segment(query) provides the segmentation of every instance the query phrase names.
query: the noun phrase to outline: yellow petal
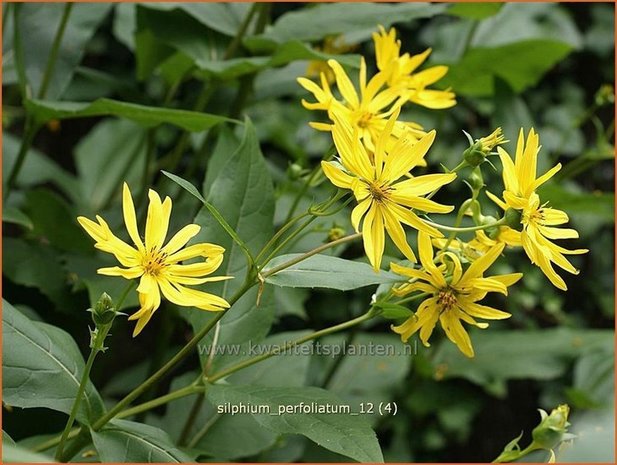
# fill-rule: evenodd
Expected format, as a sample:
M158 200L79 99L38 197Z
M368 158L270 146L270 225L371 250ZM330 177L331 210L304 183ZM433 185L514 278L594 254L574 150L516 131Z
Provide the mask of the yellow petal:
M126 181L123 185L123 214L126 228L129 235L139 250L143 250L143 243L139 235L136 219L136 214L130 190Z
M465 355L470 358L474 356L473 348L468 334L453 311L446 311L441 313L440 320L441 325L449 339L456 344L460 351Z
M400 223L391 215L386 210L383 213L385 227L390 237L396 246L403 254L406 258L412 262L416 262L416 258L414 253L407 241L407 238L404 230Z
M321 164L324 173L329 180L336 186L341 188L350 189L352 184L353 178L344 172L339 168L333 164L326 161L322 161Z
M359 108L359 103L358 96L354 87L341 65L335 60L331 59L327 62L334 72L338 88L346 102L353 108Z
M198 234L201 229L200 225L191 224L184 227L174 235L161 251L169 255L173 254L179 250L186 245L188 241Z

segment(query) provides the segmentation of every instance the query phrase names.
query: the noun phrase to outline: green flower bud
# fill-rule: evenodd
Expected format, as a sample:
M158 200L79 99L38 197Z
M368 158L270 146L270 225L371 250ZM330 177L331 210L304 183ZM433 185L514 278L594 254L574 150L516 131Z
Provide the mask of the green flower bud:
M505 212L504 217L506 221L507 226L515 230L520 231L522 230L522 226L521 219L522 218L521 211L512 208L508 208Z
M290 180L297 180L304 174L304 170L300 165L296 163L292 163L288 168L287 170L287 174Z
M540 423L532 432L533 443L537 446L544 449L552 449L562 442L564 436L570 423L568 422L569 406L564 404L552 410L549 416L545 411L540 410L542 418Z
M337 226L334 226L328 231L327 242L332 242L341 238L345 235L346 231L342 228Z
M94 322L97 326L102 325L106 325L111 323L117 314L116 310L114 306L111 298L108 294L104 292L91 310L92 316Z
M596 105L601 106L611 104L615 102L614 89L612 85L608 84L603 84L600 88L595 95L595 101Z
M463 152L463 158L468 165L472 167L476 167L483 163L487 155L482 151L482 144L480 141L476 141L475 143L468 148Z

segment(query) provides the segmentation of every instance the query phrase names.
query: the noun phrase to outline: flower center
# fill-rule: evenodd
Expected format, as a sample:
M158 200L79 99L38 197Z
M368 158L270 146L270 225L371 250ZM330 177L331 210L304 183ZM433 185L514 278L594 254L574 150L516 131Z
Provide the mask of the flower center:
M526 212L523 214L522 223L526 225L536 223L542 223L545 219L544 212L540 209L536 209L529 212Z
M446 288L440 290L437 296L437 303L442 309L442 311L446 311L450 309L455 306L457 302L456 295L454 290L450 288Z
M387 200L390 189L390 187L386 185L379 185L373 182L368 184L368 189L370 194L374 200L381 203Z
M158 276L162 269L167 266L166 260L167 254L153 248L145 253L142 259L142 265L145 274L148 274L154 276Z
M363 128L363 129L368 127L370 123L373 116L372 113L368 112L364 112L360 114L360 115L357 122L358 127Z

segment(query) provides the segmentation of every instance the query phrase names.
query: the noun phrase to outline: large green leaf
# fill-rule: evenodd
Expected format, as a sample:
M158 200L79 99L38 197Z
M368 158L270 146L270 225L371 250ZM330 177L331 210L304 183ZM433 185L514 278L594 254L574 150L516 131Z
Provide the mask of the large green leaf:
M74 196L76 202L81 208L80 214L97 213L106 207L109 203L121 190L122 183L127 182L133 189L133 195L137 195L135 187L141 185L146 155L146 130L131 121L121 120L106 120L97 125L79 141L74 151L75 162L79 176L79 188Z
M71 301L67 286L67 273L63 270L60 257L54 249L48 245L5 236L3 240L3 255L2 260L4 277L14 283L31 288L36 288L51 300L59 310L71 308Z
M10 444L3 443L2 449L3 463L54 463L54 458L37 453L15 444Z
M220 151L209 161L209 166L216 167L216 176L211 183L206 198L224 217L227 222L244 242L254 256L272 236L274 203L272 180L260 149L254 127L247 121L243 142L232 155ZM261 297L260 305L256 307L257 299L257 289L255 288L246 294L232 307L220 322L218 344L241 344L250 340L254 343L266 336L272 323L274 311L272 293L266 290ZM214 242L226 248L224 261L216 274L231 276L235 278L219 283L213 283L204 287L207 291L229 298L240 288L244 280L247 266L246 257L239 247L204 206L194 221L203 227L200 233L193 242ZM212 313L201 311L193 311L186 315L196 331L213 317ZM225 360L233 359L233 356L220 356L215 359L215 366ZM211 344L211 335L203 343Z
M188 433L192 443L194 437L207 425L207 434L201 436L190 448L202 454L215 457L219 459L232 460L252 456L273 446L277 439L278 434L262 427L250 415L219 415L211 404L206 399L200 410L196 413L193 429ZM151 415L147 418L149 423L162 428L175 440L179 439L195 402L195 396L190 396L173 401L167 407L165 415L161 417ZM191 372L175 378L170 387L172 391L188 385L196 379L197 373Z
M498 13L502 7L504 3L492 2L484 2L480 3L456 3L450 6L447 11L448 14L464 18L479 20L492 16Z
M18 26L22 44L25 73L31 89L32 95L37 96L40 90L44 73L49 59L52 46L64 9L64 3L25 3L18 6ZM80 63L87 44L111 8L111 4L100 3L94 4L85 4L75 3L68 19L46 95L50 99L60 98L71 81L75 68ZM4 44L5 51L10 46L10 52L5 54L3 61L3 84L16 82L16 77L12 30L10 35L5 34L4 39L9 41Z
M346 405L350 407L350 412L358 412L358 407L344 403L334 395L323 389L311 387L295 388L285 388L246 386L213 385L208 387L207 397L219 410L231 406L248 405L262 408L261 413L253 413L252 416L263 426L280 433L302 434L323 447L361 462L384 462L376 435L363 417L344 413L317 413L319 408L332 410ZM281 409L290 408L300 409L300 405L307 406L307 411L296 410L297 413L281 413Z
M113 420L100 431L92 432L93 441L102 462L139 463L173 463L192 462L191 458L175 446L167 434L163 430L147 425L135 422L123 420Z
M52 182L66 194L70 197L77 189L77 181L73 175L66 171L51 159L35 148L30 148L25 159L17 180L17 185L24 187L29 187L48 182ZM21 141L11 134L3 131L2 138L2 175L3 183L5 183L12 168L16 161Z
M76 344L68 334L59 328L43 323L32 321L18 311L9 303L3 300L2 310L3 320L3 401L9 405L22 408L45 407L69 414L78 390L84 366L83 359ZM98 418L104 410L103 402L92 383L88 382L83 399L77 414L78 421L88 424Z
M266 282L283 287L324 288L343 290L349 290L376 284L392 283L402 280L399 276L389 272L383 271L376 273L370 265L364 263L347 260L332 256L318 254L265 278ZM298 257L302 254L288 254L274 258L263 271L267 271Z
M262 35L245 39L245 43L252 49L271 49L277 45L291 40L310 41L319 40L327 36L345 33L356 33L360 30L376 30L376 26L380 24L387 27L394 23L410 21L416 19L431 17L445 10L448 5L441 5L425 3L385 4L368 3L340 4L325 4L290 12L283 15Z
M192 111L148 106L102 98L91 102L67 102L40 100L28 100L25 105L27 109L39 122L43 123L53 119L65 119L98 116L115 116L128 119L146 127L152 127L164 123L172 124L188 131L199 132L210 128L224 121L234 121L222 116Z
M546 72L563 59L572 51L572 46L566 43L548 39L546 40L527 40L492 48L484 47L471 48L459 62L450 66L449 72L441 82L445 85L451 86L456 93L473 96L487 96L493 94L495 86L495 79L499 77L508 83L513 90L518 93L536 84Z
M339 335L332 335L320 341L324 347L346 349L349 355L345 355L326 385L328 390L353 405L366 404L371 403L375 409L366 416L369 421L376 422L387 413L383 408L391 401L399 385L404 378L411 365L413 346L402 343L399 336L393 334L361 333L354 336L347 346L345 336ZM323 355L315 359L316 365L315 369L322 374L328 373L334 360L333 356ZM381 415L379 410L381 404Z
M474 331L471 338L475 349L475 357L470 360L459 352L457 347L445 340L435 355L434 366L439 367L439 376L444 378L461 377L480 385L497 395L505 395L505 381L512 379L531 379L546 380L555 379L566 371L573 359L582 353L601 350L609 344L612 348L614 333L608 330L574 330L566 328L522 331L509 330L505 331L489 330L484 332Z

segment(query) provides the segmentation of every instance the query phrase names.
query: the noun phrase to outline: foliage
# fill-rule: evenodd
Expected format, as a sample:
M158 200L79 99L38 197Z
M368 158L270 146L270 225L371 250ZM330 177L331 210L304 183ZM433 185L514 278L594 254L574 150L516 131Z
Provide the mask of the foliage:
M614 6L609 4L439 3L284 4L215 3L9 4L3 6L3 442L5 461L82 460L109 462L486 461L518 458L519 444L539 444L537 409L571 408L559 425L559 439L541 446L561 459L613 461L613 428L614 318ZM505 248L472 297L513 316L470 331L475 358L466 358L456 346L449 325L418 338L415 323L424 296L413 283L438 279L421 269L439 266L454 287L453 267L470 268L477 258L491 255L477 243L468 254L474 235L468 229L437 239L433 225L481 228L499 239L496 228L520 228L481 191L490 191L515 211L517 203L503 194L502 149L514 159L520 127L540 134L539 176L560 163L563 168L532 195L567 213L580 238L557 242L567 249L590 249L588 254L568 256L579 275L559 272L565 281L558 290L520 248ZM168 238L193 223L187 249L206 243L226 249L213 277L233 278L206 283L205 274L180 276L176 284L230 303L229 311L205 311L165 295L140 335L132 339L133 323L114 311L113 329L95 306L103 291L112 296L114 309L131 315L146 304L124 278L96 273L120 265L105 246L106 229L84 231L76 217L101 218L122 241L133 241L122 185L130 184L142 240L157 234L149 212L155 203L149 188L173 202ZM435 108L417 95L376 122L382 135L387 119L417 123L435 140L414 126L414 144L398 152L370 135L347 137L343 127L357 123L347 95L326 112L308 111L318 94L312 85L295 81L316 68L344 79L325 62L334 59L357 86L358 75L385 72L375 58L378 27L396 28L403 52L415 57L431 47L426 63L408 74L448 72L429 83ZM421 226L382 224L381 237L389 236L381 253L357 222L375 213L352 214L363 178L352 170L358 152L367 154L376 179L401 157L424 159L404 180L388 179L383 192L365 191L386 198L392 186L442 175L436 188L407 198ZM580 438L558 447L566 422ZM355 415L320 411L318 407L350 408ZM243 405L263 408L232 414L229 409ZM502 289L489 278L510 275ZM412 268L412 283L400 274ZM499 126L508 142L492 133ZM419 89L405 80L409 92Z

